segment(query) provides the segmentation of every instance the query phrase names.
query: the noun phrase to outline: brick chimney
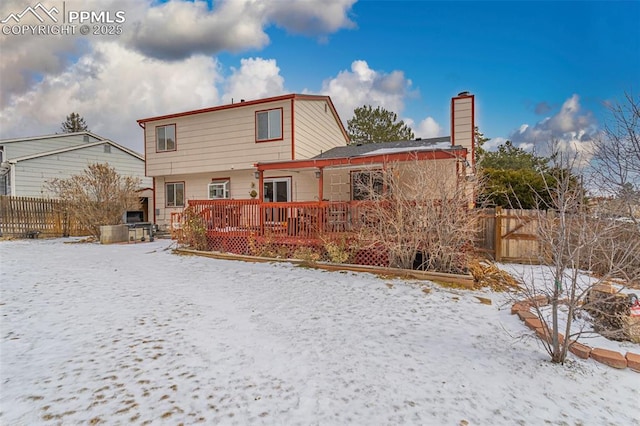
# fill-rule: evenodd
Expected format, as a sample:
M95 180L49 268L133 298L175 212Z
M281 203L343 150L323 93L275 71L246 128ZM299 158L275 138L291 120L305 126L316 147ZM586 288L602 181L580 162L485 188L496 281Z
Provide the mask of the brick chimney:
M453 146L461 146L467 148L467 160L470 166L470 171L475 171L475 117L474 96L468 92L460 92L457 96L452 98L451 105L451 142Z

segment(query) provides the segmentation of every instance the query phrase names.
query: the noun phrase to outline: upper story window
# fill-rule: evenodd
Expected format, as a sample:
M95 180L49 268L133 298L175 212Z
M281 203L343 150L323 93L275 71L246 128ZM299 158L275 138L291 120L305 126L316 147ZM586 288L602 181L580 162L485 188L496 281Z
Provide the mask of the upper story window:
M209 199L229 199L229 194L230 180L216 180L211 182L208 186L208 193Z
M280 140L283 138L282 123L282 108L278 108L276 109L256 112L256 141L260 142L274 140Z
M185 203L184 202L184 182L176 182L172 183L166 183L166 207L184 207Z
M175 123L170 125L160 126L156 127L156 148L157 152L170 151L176 150L176 127Z

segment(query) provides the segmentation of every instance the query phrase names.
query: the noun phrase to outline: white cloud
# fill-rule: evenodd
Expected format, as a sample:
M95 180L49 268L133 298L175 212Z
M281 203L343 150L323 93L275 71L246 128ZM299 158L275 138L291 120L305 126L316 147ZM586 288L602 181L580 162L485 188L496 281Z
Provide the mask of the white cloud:
M279 95L285 93L284 84L284 78L279 74L280 70L277 65L275 59L249 58L241 60L241 65L239 69L232 69L232 73L227 79L225 85L225 92L222 97L223 103L228 103L242 99L250 100Z
M428 117L422 120L416 129L414 129L414 133L416 137L427 138L432 138L444 135L443 134L443 129L432 117Z
M149 56L174 60L186 58L193 54L215 54L223 50L238 51L261 48L269 43L269 38L264 29L273 23L290 32L307 35L322 36L354 25L347 15L355 0L334 0L330 2L315 2L288 0L282 0L270 2L258 2L250 0L222 0L214 3L213 9L209 10L207 3L199 0L188 2L171 0L166 3L149 7L145 16L136 24L128 41L131 46Z
M371 69L365 60L356 60L351 65L351 70L342 70L336 77L323 81L321 93L331 96L340 116L345 122L352 117L355 108L363 105L380 106L390 111L400 114L404 108L404 99L410 94L411 80L407 79L402 71L393 71L389 74Z
M512 141L514 145L527 150L533 150L540 155L548 155L552 143L557 143L556 148L568 152L576 152L582 155L584 161L588 161L591 157L593 146L593 139L597 131L596 122L591 112L583 110L580 104L578 95L574 94L564 102L560 110L556 114L544 119L532 126L523 124L507 138Z
M495 137L484 143L483 148L484 150L488 151L492 151L496 150L498 146L499 146L507 141L507 139L502 137Z
M249 48L262 48L270 41L263 29L267 22L265 15L265 4L239 0L224 1L218 2L213 10L209 10L207 3L202 1L186 2L173 0L156 6L148 8L144 17L134 25L133 31L127 37L127 43L135 49L151 57L175 60L186 58L194 54L214 54L222 50L238 51Z
M201 0L189 1L171 0L163 4L153 0L101 0L88 6L85 0L65 0L65 10L123 11L127 20L122 25L122 34L118 36L71 35L57 36L25 36L1 35L0 40L2 84L0 88L0 107L10 106L14 99L33 90L33 86L50 77L76 69L73 64L94 50L93 44L108 42L124 45L150 58L165 60L183 60L196 55L213 55L222 51L241 51L249 49L260 49L270 42L266 30L269 26L277 25L291 32L322 37L344 28L350 28L355 25L347 16L355 0L333 0L329 2L301 2L294 0L284 0L273 2L258 2L250 0L222 0L214 2L213 10L208 8L207 2ZM3 0L0 4L0 19L25 10L24 0Z
M220 79L217 62L210 57L196 56L180 62L168 62L148 58L114 43L99 42L94 44L93 51L85 55L66 71L53 76L46 76L26 93L14 98L12 104L0 111L0 123L3 138L54 133L59 132L60 124L70 112L75 111L84 117L91 131L141 152L143 135L135 119L210 106L220 102L216 86Z
M415 121L411 118L403 118L404 123L410 127L413 131L416 138L420 138L425 139L439 137L444 135L444 131L441 125L432 117L427 117L421 121L417 126Z
M548 125L550 130L560 133L579 132L592 123L593 119L589 113L580 115L581 109L578 95L574 94L571 98L567 99L562 106L560 112L549 119Z
M309 35L321 35L334 32L344 28L354 28L355 24L348 18L348 12L356 0L341 0L309 1L281 0L269 3L267 15L273 22L293 33Z

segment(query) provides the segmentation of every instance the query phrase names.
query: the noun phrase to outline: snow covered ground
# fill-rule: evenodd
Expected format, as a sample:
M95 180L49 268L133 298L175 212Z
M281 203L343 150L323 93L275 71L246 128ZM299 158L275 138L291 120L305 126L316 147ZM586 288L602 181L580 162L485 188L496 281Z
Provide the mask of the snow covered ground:
M382 279L368 274L317 271L285 264L257 264L172 254L167 240L129 245L68 244L68 240L0 241L0 425L64 424L180 424L374 425L401 424L440 425L497 425L529 424L640 425L640 375L629 370L618 370L571 355L567 366L551 365L545 352L516 316L510 315L505 294L445 289L431 283ZM475 296L491 298L493 305L482 304ZM637 345L619 349L639 352Z

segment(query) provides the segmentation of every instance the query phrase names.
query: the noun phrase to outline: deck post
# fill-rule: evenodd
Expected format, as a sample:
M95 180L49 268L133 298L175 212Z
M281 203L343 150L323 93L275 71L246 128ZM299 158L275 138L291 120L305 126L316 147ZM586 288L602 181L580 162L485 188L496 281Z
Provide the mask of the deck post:
M494 247L495 251L494 260L497 262L501 261L502 257L502 207L496 207L495 214L495 229Z
M258 206L260 225L260 236L264 236L264 212L263 208L264 196L264 173L262 170L258 170L259 176L259 181L258 185L259 189L259 196L258 200L259 202Z

